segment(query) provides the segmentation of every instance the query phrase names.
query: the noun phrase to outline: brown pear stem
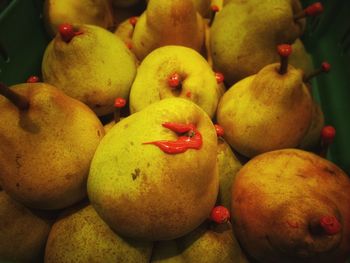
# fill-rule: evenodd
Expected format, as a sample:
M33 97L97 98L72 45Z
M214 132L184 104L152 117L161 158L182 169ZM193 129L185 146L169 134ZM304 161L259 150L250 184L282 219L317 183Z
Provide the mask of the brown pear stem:
M283 75L287 73L288 65L288 57L281 57L280 63L279 74Z
M317 69L307 75L305 75L303 80L305 83L310 82L311 79L319 75L323 72L322 69Z
M126 100L122 98L117 98L116 100L115 98L114 107L114 119L115 123L119 122L120 120L120 112L121 108L123 108L126 104Z
M212 25L215 18L216 14L219 10L219 7L215 5L213 5L212 7L211 5L211 10L210 19L208 25L210 28L211 26Z
M280 63L279 74L282 75L286 74L288 70L288 59L292 52L292 46L288 44L282 44L277 47L278 54L280 55Z
M28 109L29 107L29 102L27 98L15 92L2 83L0 83L0 94L2 95L12 102L19 110L23 111Z
M326 158L330 146L333 142L336 134L336 130L333 126L327 125L329 126L324 126L321 132L321 136L320 151L319 155L324 158Z

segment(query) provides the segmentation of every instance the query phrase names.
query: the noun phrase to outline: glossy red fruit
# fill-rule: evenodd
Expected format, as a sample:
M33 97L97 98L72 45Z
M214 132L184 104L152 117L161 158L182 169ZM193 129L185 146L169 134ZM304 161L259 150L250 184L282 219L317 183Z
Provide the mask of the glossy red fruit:
M325 216L320 219L320 225L324 231L327 235L334 235L340 232L341 229L341 225L337 218L333 216Z
M40 78L37 76L30 76L27 80L26 82L29 83L36 83L40 81Z
M168 84L171 88L175 88L174 89L179 87L181 83L181 76L179 74L175 72L176 73L171 74L169 78L168 79Z
M117 108L121 108L125 106L126 104L126 100L122 98L119 98L115 99L114 107L115 106Z
M224 131L223 127L217 124L213 125L215 126L217 136L219 137L223 137L224 135Z
M224 75L220 72L216 72L215 75L216 79L218 84L222 84L224 81Z
M230 220L230 213L228 209L226 207L222 206L217 206L213 208L210 215L210 220L211 220L219 224L225 223Z
M277 47L278 54L282 57L289 57L291 55L292 51L292 46L288 44L282 44Z

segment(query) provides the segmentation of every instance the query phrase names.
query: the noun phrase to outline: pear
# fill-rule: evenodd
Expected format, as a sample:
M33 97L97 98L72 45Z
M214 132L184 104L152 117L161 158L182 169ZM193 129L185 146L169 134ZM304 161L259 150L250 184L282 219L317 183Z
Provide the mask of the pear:
M226 207L231 207L231 188L234 181L236 175L242 166L241 161L237 158L235 154L231 149L228 143L227 144L222 137L218 137L218 145L217 158L219 174L219 193L217 203Z
M45 209L60 209L73 204L86 197L86 182L90 164L95 151L104 133L103 126L95 114L84 104L67 96L63 92L48 84L42 83L25 83L13 86L9 89L0 84L0 92L8 98L0 96L0 108L2 113L0 117L0 142L2 146L0 150L0 179L2 187L14 199L32 208Z
M167 45L179 45L188 47L200 52L202 49L204 42L204 22L202 17L197 13L192 0L174 0L170 1L166 0L150 0L146 10L140 17L136 25L132 38L133 45L132 49L136 55L142 61L150 52L159 47Z
M278 60L274 47L282 43L292 43L304 33L305 23L305 19L299 19L295 20L293 16L300 13L302 9L300 2L296 0L268 0L264 1L256 0L250 0L248 1L233 1L224 6L222 10L216 15L210 31L210 48L214 69L223 73L225 77L226 83L230 86L240 80L251 75L255 74L266 65L274 63Z
M281 64L276 63L266 66L256 74L246 78L233 85L224 95L218 104L217 117L218 123L225 129L225 138L230 145L241 154L247 157L252 157L261 153L273 150L285 148L295 148L300 144L311 124L313 102L308 89L303 81L303 72L288 64L288 57L292 48L288 45L279 45L279 52L281 55Z
M132 85L130 93L130 112L134 113L143 109L149 105L165 98L174 97L184 98L192 101L202 108L211 118L214 117L221 92L214 73L204 58L199 53L192 49L185 47L172 45L158 48L149 54L142 62L139 67L135 80Z
M41 262L44 254L45 245L51 228L51 221L44 217L40 216L37 214L11 198L2 190L0 193L0 262Z
M78 25L74 26L66 24L60 26L60 33L50 42L45 51L42 63L42 72L44 81L57 87L63 91L68 95L85 103L99 116L105 115L113 112L113 105L115 98L120 97L126 99L129 94L130 88L136 74L136 60L134 56L120 39L112 33L100 27L89 25Z
M138 239L155 240L169 240L185 235L197 227L206 219L215 203L218 192L218 175L216 159L217 140L214 126L206 113L195 104L187 100L179 98L168 98L155 103L141 111L133 114L117 123L105 136L97 149L92 161L88 181L88 196L93 206L104 221L120 235Z
M112 27L114 23L114 19L111 4L110 6L109 0L82 0L78 1L64 0L45 0L44 3L44 13L43 11L45 25L48 32L51 36L55 36L57 32L58 26L63 23L84 24L90 24L102 27L106 29Z
M153 244L150 242L144 242L123 238L119 236L109 228L107 224L100 218L92 206L88 205L86 207L59 219L53 226L48 238L45 253L45 263L73 262L79 262L83 263L90 262L103 262L107 263L112 262L145 263L149 262Z
M233 234L231 224L228 222L222 225L205 222L199 227L187 235L176 240L156 242L152 255L151 263L181 263L190 262L213 263L248 263L248 262L245 256L242 252L236 239Z
M305 73L303 74L308 75L312 73L314 69L312 58L305 48L305 47L302 41L298 38L292 45L293 53L291 54L289 63L295 67L300 69ZM275 61L278 61L278 58L275 58Z
M341 169L334 164L312 153L296 149L283 149L262 154L252 159L239 171L233 186L232 197L232 216L233 228L240 243L245 250L249 254L259 262L274 263L280 262L291 263L299 262L308 263L345 262L350 255L350 179Z

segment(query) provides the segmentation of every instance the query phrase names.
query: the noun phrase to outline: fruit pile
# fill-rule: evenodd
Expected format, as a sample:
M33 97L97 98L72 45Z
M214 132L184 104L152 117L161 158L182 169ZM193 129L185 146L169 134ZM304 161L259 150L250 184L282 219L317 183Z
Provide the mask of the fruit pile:
M52 38L43 55L41 77L30 76L26 82L9 87L0 83L0 199L0 261L21 262L136 262L169 263L173 262L236 263L310 263L345 262L350 254L350 178L340 168L325 158L335 135L335 127L325 125L322 110L312 97L311 79L320 74L329 72L331 67L326 61L315 70L301 40L308 17L322 14L323 6L317 2L303 9L299 0L148 0L82 0L78 1L44 0L44 24Z

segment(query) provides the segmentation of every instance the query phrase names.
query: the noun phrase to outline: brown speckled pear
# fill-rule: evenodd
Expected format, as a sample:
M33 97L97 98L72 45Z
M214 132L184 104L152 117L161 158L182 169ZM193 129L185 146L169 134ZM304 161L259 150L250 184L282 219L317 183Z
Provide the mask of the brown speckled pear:
M233 187L232 204L232 222L238 240L248 253L259 262L274 263L293 263L297 262L314 263L345 262L350 255L350 178L338 167L329 161L309 152L295 149L285 149L262 154L249 161L238 173Z
M111 228L121 235L139 239L158 240L172 239L185 235L201 224L208 216L217 199L219 181L216 161L217 143L215 128L207 114L195 104L187 100L179 98L168 98L155 103L139 112L135 113L115 124L102 140L93 158L88 179L88 196L95 209ZM155 145L145 143L164 140L177 141L180 135L162 125L167 122L185 124L194 124L202 137L202 144L199 148L189 149L181 153L167 153Z
M61 218L54 224L50 232L45 251L45 263L63 263L67 262L84 263L88 262L121 263L145 263L149 262L153 245L152 242L144 242L120 237L114 232L108 226L98 215L92 206L90 205L82 209Z
M0 168L0 179L2 187L14 199L32 208L45 209L57 209L66 207L75 203L86 196L86 182L91 160L96 149L104 133L103 126L95 114L84 104L67 96L63 92L52 86L44 83L26 83L12 86L11 90L22 97L29 103L27 108L21 110L7 98L0 96L0 107L1 111L0 120Z
M153 50L159 47L167 45L180 45L192 48L199 52L201 51L204 43L204 22L202 17L198 13L195 8L192 0L150 0L147 7L146 11L140 16L132 38L133 46L132 50L134 51L137 57L141 60Z
M51 222L43 217L39 216L21 204L11 199L3 190L0 193L0 262L27 262L34 263L41 262L44 254L45 246L51 227Z

